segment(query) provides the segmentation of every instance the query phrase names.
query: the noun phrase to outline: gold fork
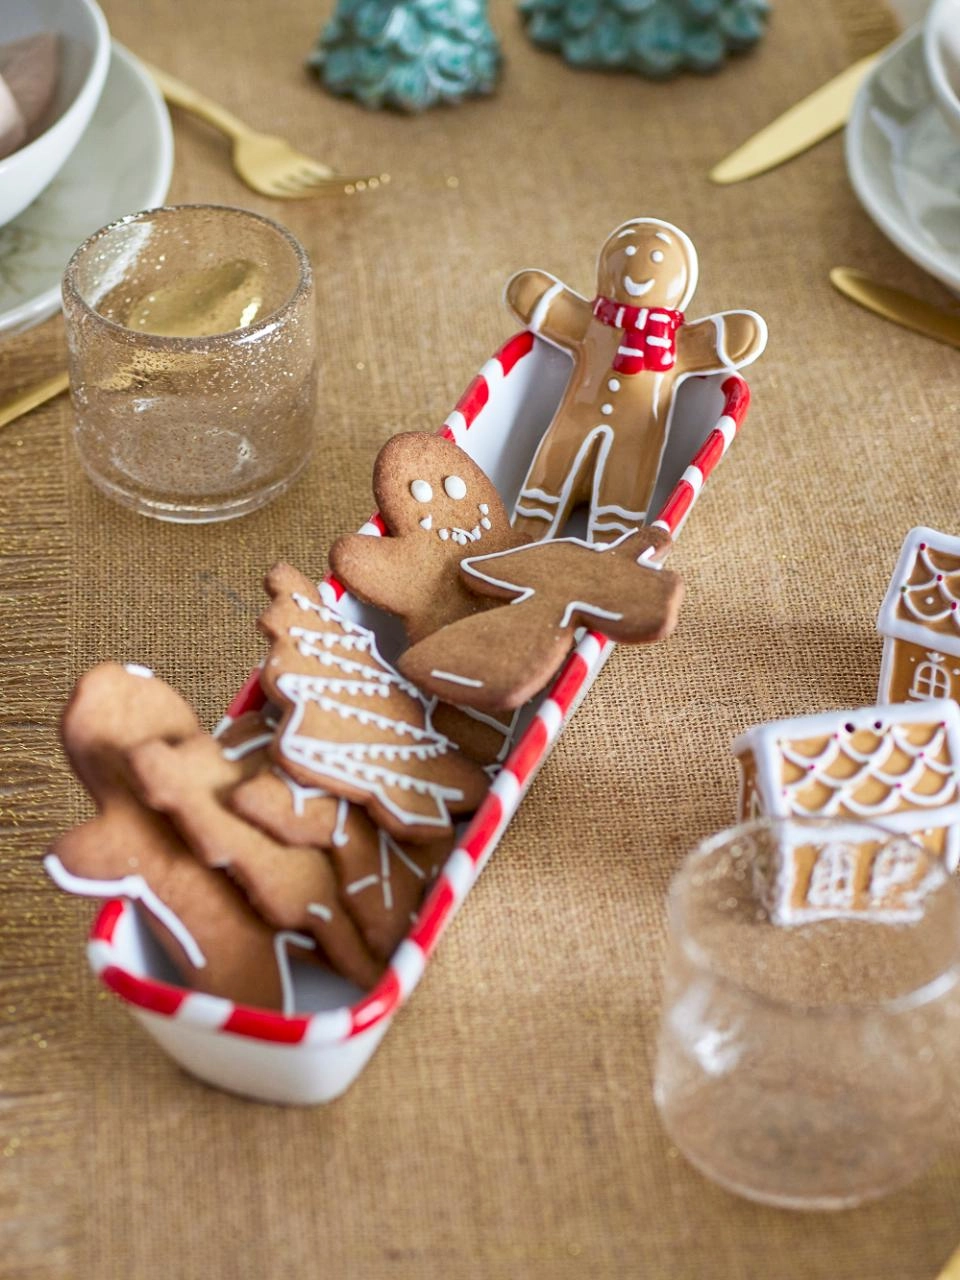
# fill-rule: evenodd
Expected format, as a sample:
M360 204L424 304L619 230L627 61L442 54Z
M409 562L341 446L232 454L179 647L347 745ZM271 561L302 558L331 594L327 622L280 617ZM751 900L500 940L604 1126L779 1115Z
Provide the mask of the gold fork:
M233 142L232 160L238 175L252 189L266 196L284 199L306 198L322 194L354 193L377 189L389 181L389 174L354 176L337 174L327 166L296 150L282 138L257 132L219 105L172 76L141 59L142 64L152 77L166 100L196 115L228 136Z

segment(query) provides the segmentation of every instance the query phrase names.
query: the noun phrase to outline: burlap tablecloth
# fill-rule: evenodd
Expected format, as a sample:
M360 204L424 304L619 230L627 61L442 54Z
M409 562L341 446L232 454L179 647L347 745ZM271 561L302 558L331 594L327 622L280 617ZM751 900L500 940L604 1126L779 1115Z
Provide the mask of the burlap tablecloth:
M107 2L116 37L260 125L347 169L390 170L394 184L377 197L279 205L257 198L233 177L221 137L177 114L174 199L235 202L282 218L307 245L316 267L324 354L316 456L306 478L278 504L239 523L191 530L148 522L106 503L86 484L70 451L70 405L61 400L0 435L1 708L0 713L0 1276L33 1278L420 1277L929 1280L960 1238L960 1154L955 1151L909 1191L860 1212L810 1218L761 1209L732 1198L697 1176L663 1137L650 1098L668 879L687 848L734 815L733 734L760 719L872 701L880 657L873 619L904 531L919 521L956 532L957 355L857 311L828 287L828 268L849 262L943 302L947 296L895 252L862 213L847 186L839 138L759 181L722 191L707 184L708 165L786 106L892 34L891 21L868 0L780 0L765 44L715 78L661 84L575 72L526 43L508 0L492 6L508 62L498 97L415 120L371 113L327 97L301 68L328 4L323 1ZM104 657L149 663L215 719L261 650L254 628L263 569L280 556L319 576L330 541L368 513L370 467L379 444L396 430L438 426L472 373L513 328L499 302L503 279L518 266L537 263L590 293L595 250L610 227L636 213L656 213L690 230L702 255L696 313L749 304L770 320L770 349L751 374L755 400L743 434L697 508L671 563L687 577L687 602L677 636L652 652L618 652L551 758L416 992L359 1082L333 1106L295 1111L240 1101L182 1075L89 976L82 953L91 904L55 893L39 868L46 840L84 811L55 745L57 710L79 672ZM63 360L58 322L0 345L0 394L48 375Z

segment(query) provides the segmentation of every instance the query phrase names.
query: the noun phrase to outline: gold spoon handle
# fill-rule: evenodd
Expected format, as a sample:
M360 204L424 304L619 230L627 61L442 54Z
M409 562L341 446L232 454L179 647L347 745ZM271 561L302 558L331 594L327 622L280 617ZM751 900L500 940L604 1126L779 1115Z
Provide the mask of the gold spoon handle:
M69 386L68 374L63 372L19 393L12 400L0 405L0 429L18 418L66 391Z
M236 139L248 135L251 131L247 125L220 105L164 71L141 59L141 64L150 75L165 98L170 102L198 116L231 138Z

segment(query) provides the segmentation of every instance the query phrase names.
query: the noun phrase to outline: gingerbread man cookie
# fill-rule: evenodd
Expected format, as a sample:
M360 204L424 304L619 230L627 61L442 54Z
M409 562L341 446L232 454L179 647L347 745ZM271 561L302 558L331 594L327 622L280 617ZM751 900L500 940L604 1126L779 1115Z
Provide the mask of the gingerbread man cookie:
M677 390L687 376L737 370L759 357L766 343L766 325L753 311L731 311L688 323L684 314L697 285L698 257L689 237L673 225L651 217L630 220L614 231L599 253L597 295L591 302L543 271L525 269L511 278L506 289L507 303L528 328L573 356L574 366L564 397L534 456L514 512L514 528L534 539L556 537L577 504L589 505L588 541L609 542L644 523L667 439Z
M454 701L487 710L516 709L542 689L558 671L572 645L577 627L592 627L623 643L647 643L663 638L674 629L682 597L680 576L657 566L653 556L664 553L670 537L657 529L645 528L605 546L574 539L559 539L515 548L499 554L469 558L460 567L471 588L495 601L509 600L509 604L463 619L406 651L400 658L400 669L421 688Z
M429 433L406 433L393 436L381 449L374 467L373 490L379 511L390 536L382 539L354 533L340 538L330 550L330 564L335 575L359 599L401 618L410 643L415 643L457 619L485 608L487 603L469 591L457 574L462 558L476 553L501 551L529 540L513 528L496 488L474 461L451 440Z
M409 642L414 644L454 621L489 607L488 602L467 589L458 572L461 561L478 550L497 552L528 541L527 535L511 528L509 517L494 485L469 455L445 437L425 433L405 433L392 437L381 450L374 467L373 494L390 537L385 539L353 534L338 539L330 553L331 569L354 596L402 619ZM490 765L505 756L514 726L511 719L480 718L456 707L439 705L434 712L433 725L473 759Z
M265 583L273 602L260 619L260 626L273 643L260 679L268 698L283 711L273 750L277 763L301 785L323 788L366 807L372 819L397 839L424 841L447 835L452 829L451 814L471 812L481 802L488 783L483 771L431 725L429 709L415 686L398 674L379 654L373 632L343 618L323 603L315 585L288 565L275 566Z
M174 744L157 740L141 744L130 752L130 766L147 805L169 816L187 843L207 866L225 868L242 887L256 910L272 925L314 938L333 969L365 989L374 985L383 970L368 951L352 919L340 902L336 875L327 854L317 847L284 845L228 808L229 793L243 781L271 767L264 735L244 736L233 727L233 732L217 739L201 732Z
M200 731L195 715L179 695L144 668L107 663L93 669L80 679L64 712L61 725L62 744L72 767L97 804L99 815L61 835L52 845L44 865L55 882L68 892L98 897L124 896L139 902L149 927L184 982L199 991L264 1008L289 1010L288 948L299 941L268 927L225 873L202 866L166 819L146 808L135 793L127 754L148 738L177 743ZM313 946L309 939L301 939L294 949Z

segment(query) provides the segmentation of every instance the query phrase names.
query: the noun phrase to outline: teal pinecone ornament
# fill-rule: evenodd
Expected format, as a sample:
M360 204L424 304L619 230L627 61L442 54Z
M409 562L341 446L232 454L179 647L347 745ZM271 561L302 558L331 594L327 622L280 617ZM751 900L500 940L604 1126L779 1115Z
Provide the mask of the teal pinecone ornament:
M323 29L309 61L331 93L353 96L370 108L391 107L414 113L440 103L454 104L471 95L492 93L501 65L500 46L488 22L486 0L409 0L399 3L382 0L338 0L333 17Z
M648 77L663 78L683 69L703 72L718 69L729 52L746 49L763 35L770 9L769 0L519 0L518 6L531 39L542 47L558 51L573 66L632 70Z

